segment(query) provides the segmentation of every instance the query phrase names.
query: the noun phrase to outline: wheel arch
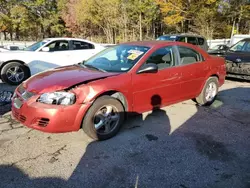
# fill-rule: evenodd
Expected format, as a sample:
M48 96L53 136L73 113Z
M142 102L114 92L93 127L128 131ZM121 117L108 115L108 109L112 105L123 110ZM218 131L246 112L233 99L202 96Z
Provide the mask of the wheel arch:
M13 59L15 60L10 60L3 62L0 66L0 73L2 69L6 64L13 62L17 62L25 66L25 68L26 66L28 71L29 69L29 77L31 74L31 72L28 66L25 62L20 60L17 60Z
M101 93L100 93L96 96L95 96L93 101L92 99L91 105L87 108L85 112L78 117L81 117L82 118L81 121L79 128L80 129L82 128L82 124L85 116L88 111L97 99L103 96L107 95L113 97L119 101L120 103L121 101L121 103L124 108L125 112L128 111L128 106L129 108L128 104L127 99L123 93L119 91L115 90L108 90L110 91L105 91Z
M111 90L103 92L96 96L94 101L93 102L98 98L102 96L107 95L112 97L120 101L123 106L125 111L128 111L128 102L126 97L122 92L115 90Z
M211 77L216 77L219 81L219 77L218 74L214 74L210 75L207 79Z
M209 78L214 77L218 79L219 82L219 78L218 74L209 74L204 82L199 89L199 92L196 97L200 94L204 87L206 83Z

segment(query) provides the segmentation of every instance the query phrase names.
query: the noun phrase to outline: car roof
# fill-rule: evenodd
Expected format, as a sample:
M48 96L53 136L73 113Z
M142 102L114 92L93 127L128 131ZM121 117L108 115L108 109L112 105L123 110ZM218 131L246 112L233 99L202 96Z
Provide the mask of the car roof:
M191 44L183 42L173 41L166 41L155 40L151 41L139 41L129 42L118 44L119 45L131 45L142 46L152 48L161 48L167 46L173 46L178 45L191 48L195 50L203 55L203 57L208 57L209 55L206 51L201 48Z
M196 48L196 46L188 43L176 41L164 40L154 40L152 41L137 41L122 43L119 45L131 45L144 46L152 48L153 47L162 47L166 45L180 45L184 46L182 45L189 47Z
M155 41L137 41L122 43L121 44L131 45L135 45L142 46L151 47L161 45L163 45L167 43L173 43L173 41L166 41L168 40L164 41L159 41L153 40Z
M165 35L162 35L162 36L188 36L188 37L200 37L200 38L206 38L200 35L197 34L190 34L190 33L179 33L179 34L165 34ZM161 37L161 36L160 37Z
M52 41L57 40L78 40L87 42L94 43L94 42L84 39L79 38L67 37L56 37L54 38L44 38L43 41L50 40Z

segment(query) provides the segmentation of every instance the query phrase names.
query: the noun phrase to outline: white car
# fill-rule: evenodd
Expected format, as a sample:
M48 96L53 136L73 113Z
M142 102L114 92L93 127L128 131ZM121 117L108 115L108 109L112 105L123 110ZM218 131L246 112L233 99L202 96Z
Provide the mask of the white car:
M10 50L0 47L0 52L6 52ZM0 55L0 57L1 57L1 56Z
M17 85L32 75L36 74L43 71L61 66L72 65L83 61L87 59L106 48L105 45L94 43L90 41L81 39L71 38L47 38L32 45L28 47L23 51L15 51L1 52L0 57L0 74L2 81L12 85Z

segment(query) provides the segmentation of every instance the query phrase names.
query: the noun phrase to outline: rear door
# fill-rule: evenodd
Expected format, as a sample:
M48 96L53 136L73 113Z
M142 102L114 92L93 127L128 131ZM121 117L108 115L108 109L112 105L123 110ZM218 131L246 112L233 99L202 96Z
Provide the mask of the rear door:
M200 91L200 89L206 78L207 73L209 70L209 66L205 63L203 58L201 54L192 48L191 48L184 46L177 46L179 53L178 52L179 57L179 66L182 67L182 84L181 82L182 97L185 99L195 98Z

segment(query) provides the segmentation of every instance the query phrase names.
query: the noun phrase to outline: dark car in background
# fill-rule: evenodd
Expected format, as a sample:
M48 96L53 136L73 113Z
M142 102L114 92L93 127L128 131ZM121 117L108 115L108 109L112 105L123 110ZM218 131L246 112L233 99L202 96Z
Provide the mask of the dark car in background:
M163 35L157 38L156 40L160 40L173 41L184 42L199 46L200 47L204 50L206 51L208 50L208 46L206 38L198 35L192 34L171 34L167 35Z
M227 74L228 77L232 77L237 78L248 80L250 81L250 38L246 38L238 42L234 45L226 52L224 56L226 60Z
M224 44L221 44L217 45L209 49L208 52L210 55L215 55L220 56L225 55L225 54L229 49L230 47Z

